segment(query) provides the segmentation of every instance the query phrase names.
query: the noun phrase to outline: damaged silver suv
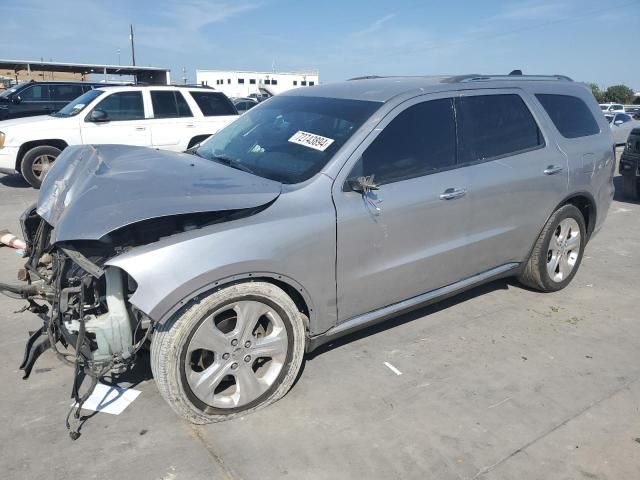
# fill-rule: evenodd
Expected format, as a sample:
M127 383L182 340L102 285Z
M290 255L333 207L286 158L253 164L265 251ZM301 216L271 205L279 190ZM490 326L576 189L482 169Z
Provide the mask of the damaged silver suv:
M610 129L589 89L562 76L465 76L461 77L371 78L286 92L258 105L187 155L126 146L70 146L60 156L42 185L38 204L23 214L22 223L30 257L21 275L26 285L0 285L0 289L23 296L45 323L29 340L23 367L27 376L38 354L50 347L94 383L108 371L121 371L150 343L152 371L161 394L178 414L195 423L215 422L243 415L278 400L293 384L306 352L337 337L496 278L514 276L530 288L546 292L563 289L577 273L587 241L601 228L613 195L614 150ZM73 392L81 404L77 380Z

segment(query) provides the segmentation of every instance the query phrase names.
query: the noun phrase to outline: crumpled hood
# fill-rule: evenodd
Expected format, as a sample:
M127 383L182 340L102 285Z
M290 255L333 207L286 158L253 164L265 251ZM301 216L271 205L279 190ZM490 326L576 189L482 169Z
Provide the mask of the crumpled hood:
M74 240L96 240L121 227L145 220L171 215L255 208L275 200L281 192L281 184L192 155L155 150L150 148L118 145L85 145L69 147L62 152L45 178L41 188L36 212L54 227L51 242Z

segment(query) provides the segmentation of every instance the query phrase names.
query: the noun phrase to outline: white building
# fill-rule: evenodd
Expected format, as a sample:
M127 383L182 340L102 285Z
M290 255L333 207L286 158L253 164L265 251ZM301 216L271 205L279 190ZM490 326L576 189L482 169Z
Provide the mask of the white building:
M319 72L315 71L305 72L267 72L245 71L201 70L196 70L197 83L210 86L224 93L230 97L246 97L250 95L268 92L273 95L295 88L313 86L319 84Z

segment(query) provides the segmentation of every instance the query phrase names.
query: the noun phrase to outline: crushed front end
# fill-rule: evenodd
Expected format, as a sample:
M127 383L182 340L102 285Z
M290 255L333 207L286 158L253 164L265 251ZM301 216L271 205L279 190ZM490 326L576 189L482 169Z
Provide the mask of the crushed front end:
M149 338L153 326L149 319L127 301L136 289L135 281L123 271L115 267L105 267L104 263L127 247L114 247L114 243L93 241L50 243L52 228L32 207L22 215L21 222L28 258L18 276L24 283L20 285L0 284L0 291L11 296L25 299L29 303L23 308L38 315L43 321L43 326L31 334L26 346L23 362L20 367L24 372L24 379L28 377L38 357L50 347L57 357L74 368L73 397L76 401L76 418L79 417L80 408L101 377L110 372L120 373L133 363L137 353ZM81 385L86 378L90 380L89 388L83 388L84 394L80 396ZM67 424L73 439L78 437L78 431L70 427L68 415Z

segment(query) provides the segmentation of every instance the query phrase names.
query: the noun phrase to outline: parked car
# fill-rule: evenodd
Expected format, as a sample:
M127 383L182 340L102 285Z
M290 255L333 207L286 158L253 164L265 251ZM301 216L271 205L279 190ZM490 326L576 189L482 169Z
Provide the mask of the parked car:
M239 98L233 98L232 100L239 114L244 113L249 110L255 106L260 102L252 98L247 98L241 97Z
M266 93L262 92L264 93L253 93L248 95L248 99L249 98L256 100L257 102L261 102L271 97L273 95Z
M39 82L31 81L16 85L0 93L0 120L49 114L58 111L68 103L91 89L107 85L103 83L49 81Z
M621 174L623 182L623 195L628 198L636 200L640 200L640 128L634 128L630 133L624 150L621 157L619 167L619 173Z
M38 188L60 152L69 145L88 144L123 144L153 147L176 151L183 151L208 137L237 118L237 112L231 101L222 93L207 88L167 86L127 86L123 87L102 87L88 91L54 114L0 122L0 172L7 173L20 172L31 186Z
M625 108L622 104L610 103L606 103L602 104L599 104L599 105L601 109L604 113L623 113L625 112Z
M631 115L624 113L618 113L614 114L607 114L605 117L609 123L616 146L625 144L630 133L633 128L640 126L640 121L633 119Z
M564 289L576 275L587 243L601 228L612 200L615 159L611 132L588 87L561 77L468 76L447 78L383 78L351 81L285 92L255 107L202 144L193 155L122 146L71 147L62 153L43 183L37 205L21 217L29 253L26 286L0 285L0 289L29 298L32 310L43 312L42 299L55 305L28 345L22 369L29 372L39 337L81 348L74 361L86 376L96 378L113 368L122 369L150 338L152 371L161 394L178 414L195 423L215 422L244 415L282 398L295 382L306 351L404 312L498 278L515 276L526 286L545 293Z

